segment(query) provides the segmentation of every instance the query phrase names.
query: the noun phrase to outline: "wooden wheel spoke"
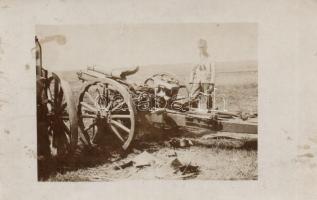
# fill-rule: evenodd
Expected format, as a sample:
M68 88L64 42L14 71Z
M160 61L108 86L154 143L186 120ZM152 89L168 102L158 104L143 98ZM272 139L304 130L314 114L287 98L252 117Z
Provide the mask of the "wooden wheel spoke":
M57 80L56 79L52 79L54 80L54 104L57 105L59 96L59 85Z
M70 129L66 126L67 125L63 123L63 130L68 134L65 134L66 139L67 141L67 145L71 144L70 143L70 139L71 135Z
M85 102L80 102L81 105L91 111L96 112L97 112L97 109L90 105Z
M101 94L100 92L99 89L100 88L96 88L96 92L97 92L100 98Z
M65 132L69 135L71 134L70 129L63 123L62 122L62 127Z
M106 84L102 86L102 90L103 92L102 93L104 97L106 94L106 90L107 84Z
M107 106L107 108L105 109L109 110L113 103L112 99Z
M92 96L87 90L85 93L89 99L92 103L96 104L96 101L95 100Z
M60 91L57 96L56 98L57 100L56 101L56 105L61 105L63 100L64 93L63 90L60 89L59 91Z
M112 124L120 128L125 131L125 132L130 133L130 129L125 126L122 124L114 120L111 120L111 124Z
M125 102L124 101L120 103L110 110L113 111L114 111L125 104Z
M81 116L79 117L84 118L96 118L96 115L88 114L81 114Z
M117 118L122 118L120 119L126 118L130 119L131 117L131 115L130 115L116 114L115 115L111 115L111 118L114 118L112 119Z
M123 142L124 142L124 140L117 129L117 128L111 125L112 126L110 126L112 130L119 139Z
M84 140L87 141L88 144L91 144L91 138L88 133L83 131L82 133L84 137ZM82 138L82 140L83 140L83 139ZM84 141L84 143L85 143L85 142Z
M89 128L88 126L84 131L84 133L87 133L87 131L94 127L96 124L96 122L93 122L90 126L89 124Z
M50 88L48 86L47 90L47 94L48 100L52 101L53 100L53 96Z

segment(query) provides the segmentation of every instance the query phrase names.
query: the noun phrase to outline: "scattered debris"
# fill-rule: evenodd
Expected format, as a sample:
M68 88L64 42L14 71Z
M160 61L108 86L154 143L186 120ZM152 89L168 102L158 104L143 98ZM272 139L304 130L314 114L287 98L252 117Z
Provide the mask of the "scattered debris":
M118 153L112 152L111 153L108 159L109 159L109 161L113 163L118 161L122 159L122 155Z
M171 157L177 157L177 152L176 154L175 150L173 154L169 154L166 156Z
M196 177L199 173L199 166L197 166L191 165L191 162L190 162L187 164L183 164L178 160L180 159L176 158L170 163L171 167L175 170L174 173L174 174L181 173L181 177L179 178L192 178ZM184 176L185 175L187 176Z
M135 167L141 169L143 168L146 167L151 166L151 164L145 164L143 165L139 165Z
M113 168L116 170L125 169L125 168L133 166L134 162L133 164L133 161L129 161L129 162L123 164L119 166L118 165Z
M178 170L182 165L182 163L177 159L179 158L175 158L171 163L171 165L170 163L171 167L175 170Z
M175 138L171 139L171 140L167 142L167 145L172 147L175 148L184 148L188 147L193 146L193 142L189 139L184 138L178 139L179 138Z
M190 165L192 164L190 163L186 165L184 165L179 168L180 172L182 172L182 175L187 174L193 173L195 174L199 172L199 169L198 171L199 166Z
M145 151L137 155L134 159L120 165L117 165L113 168L116 170L124 169L128 167L135 166L137 168L143 168L147 166L150 166L156 162L156 158L152 155Z

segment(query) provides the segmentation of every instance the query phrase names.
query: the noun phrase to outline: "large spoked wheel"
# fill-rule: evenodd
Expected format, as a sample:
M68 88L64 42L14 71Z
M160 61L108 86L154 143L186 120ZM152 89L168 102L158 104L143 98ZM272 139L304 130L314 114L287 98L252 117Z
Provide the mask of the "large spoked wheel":
M78 106L79 127L80 127L82 134L82 141L86 144L90 145L100 144L100 138L104 138L105 134L111 133L116 138L114 142L120 145L122 149L127 150L134 138L136 122L135 120L136 110L129 92L126 87L111 79L103 79L90 82L89 81L80 94Z
M45 122L44 132L46 132L48 140L49 152L50 156L59 158L64 157L70 154L77 144L78 138L78 121L76 113L76 107L74 102L72 98L72 92L70 87L68 83L61 79L55 74L53 72L52 76L46 79L44 88L41 92L42 113L45 113L42 117Z

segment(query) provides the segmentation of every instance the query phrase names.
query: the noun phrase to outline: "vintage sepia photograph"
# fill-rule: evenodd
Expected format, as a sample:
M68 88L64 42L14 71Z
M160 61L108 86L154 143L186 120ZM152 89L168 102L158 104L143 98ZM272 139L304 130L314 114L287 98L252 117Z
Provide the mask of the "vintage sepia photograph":
M92 181L142 180L258 180L258 174L258 32L258 25L254 23L153 23L147 24L63 25L36 25L34 38L35 46L32 50L36 65L37 147L37 181L57 182L70 181L75 182Z

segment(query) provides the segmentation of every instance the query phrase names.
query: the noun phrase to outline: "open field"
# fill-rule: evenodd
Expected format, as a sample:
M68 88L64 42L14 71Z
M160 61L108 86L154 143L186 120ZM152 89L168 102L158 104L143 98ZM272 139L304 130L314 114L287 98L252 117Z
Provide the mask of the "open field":
M257 180L257 142L253 140L251 144L245 145L244 142L225 139L209 139L202 137L197 137L197 132L204 132L204 130L194 130L186 129L176 132L168 132L155 129L148 129L140 133L136 133L137 137L133 147L129 152L125 153L105 147L106 148L96 152L87 152L83 149L83 155L81 159L76 162L76 167L68 166L61 168L49 177L48 181L106 181L128 179L197 179L220 180ZM223 71L217 71L216 80L217 94L226 98L227 102L226 108L231 111L238 111L257 112L257 70L249 67L239 71L238 69ZM183 78L185 83L191 67L182 68L182 66L175 67L155 67L141 67L138 73L128 78L130 82L142 83L149 76L157 72L169 72ZM173 169L173 162L177 157L178 161L186 166L198 166L197 172L192 176L188 177L181 173L177 172ZM63 77L71 83L75 96L78 96L82 83L77 80L76 72L64 72ZM170 140L184 138L191 140L193 144L184 148L176 148L169 145ZM134 162L144 155L143 161L150 164L139 168L132 165L124 168L119 167ZM222 98L217 98L217 105L222 108Z

